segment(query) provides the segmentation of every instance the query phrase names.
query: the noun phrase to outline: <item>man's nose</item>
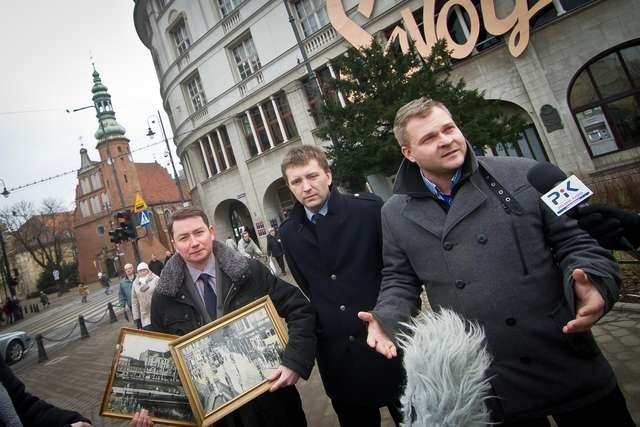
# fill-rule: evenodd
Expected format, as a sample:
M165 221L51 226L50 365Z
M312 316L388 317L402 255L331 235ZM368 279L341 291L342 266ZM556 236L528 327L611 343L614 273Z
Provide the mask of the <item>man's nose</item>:
M307 191L311 189L311 186L308 180L306 180L306 179L302 181L302 187L303 191Z

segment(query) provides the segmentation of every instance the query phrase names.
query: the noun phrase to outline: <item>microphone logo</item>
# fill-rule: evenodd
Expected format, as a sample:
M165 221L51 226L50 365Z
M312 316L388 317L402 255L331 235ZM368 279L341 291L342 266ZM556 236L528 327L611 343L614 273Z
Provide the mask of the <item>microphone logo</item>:
M544 194L541 198L546 205L558 216L562 215L572 208L589 198L594 193L574 175L571 176L562 181L548 192Z

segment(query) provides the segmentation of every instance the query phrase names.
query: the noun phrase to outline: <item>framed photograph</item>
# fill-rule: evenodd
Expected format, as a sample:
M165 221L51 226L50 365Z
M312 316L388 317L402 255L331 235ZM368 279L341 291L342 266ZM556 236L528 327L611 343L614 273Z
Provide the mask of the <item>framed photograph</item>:
M136 411L147 409L154 423L178 426L195 426L195 420L168 345L177 336L122 327L101 407L100 415L131 420Z
M180 376L198 423L208 426L268 390L271 385L265 380L281 363L281 356L288 339L286 328L269 297L263 297L217 320L173 341L170 346Z

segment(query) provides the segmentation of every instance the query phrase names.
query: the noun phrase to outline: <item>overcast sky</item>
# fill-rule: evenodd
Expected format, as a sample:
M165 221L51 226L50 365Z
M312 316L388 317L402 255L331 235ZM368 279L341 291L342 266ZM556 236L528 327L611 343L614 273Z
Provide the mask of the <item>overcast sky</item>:
M100 1L96 0L22 0L3 2L0 18L0 34L3 41L0 75L0 176L9 190L79 168L81 143L87 149L92 160L99 160L94 136L98 123L93 108L70 114L64 110L92 105L92 60L109 90L118 122L126 128L135 162L151 162L155 159L166 168L168 160L158 124L153 130L158 133L152 140L147 137L147 118L160 109L169 138L171 134L170 124L162 109L159 86L150 53L138 38L133 21L133 0ZM0 210L25 199L39 206L44 198L54 197L73 210L74 192L77 181L76 172L13 192L8 199L0 197ZM170 138L170 144L175 155L175 148ZM142 148L156 142L152 147Z

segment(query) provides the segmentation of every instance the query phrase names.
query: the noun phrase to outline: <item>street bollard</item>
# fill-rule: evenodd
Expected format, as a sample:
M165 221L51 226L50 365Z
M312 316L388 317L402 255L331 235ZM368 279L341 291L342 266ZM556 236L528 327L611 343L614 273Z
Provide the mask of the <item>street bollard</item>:
M35 307L35 311L39 313L40 311L40 309L39 304L36 304Z
M110 323L114 323L117 322L117 318L114 311L113 306L113 305L110 301L108 304L108 308L110 319Z
M78 318L79 325L80 327L80 331L81 337L82 339L90 337L85 323L84 317L81 315L79 315Z
M36 340L38 352L38 363L48 360L47 354L46 353L43 342L43 338L41 334L36 335Z
M127 322L129 321L128 310L127 312L127 307L125 306L123 311L124 317Z

